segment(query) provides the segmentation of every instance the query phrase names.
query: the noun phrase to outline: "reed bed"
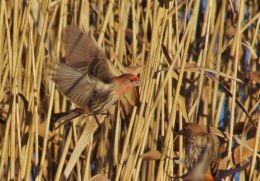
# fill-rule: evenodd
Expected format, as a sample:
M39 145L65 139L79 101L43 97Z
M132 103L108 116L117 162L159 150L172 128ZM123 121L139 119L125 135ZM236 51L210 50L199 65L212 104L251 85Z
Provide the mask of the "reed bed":
M259 31L260 17L260 2L256 0L208 0L138 1L132 0L120 1L33 0L28 1L0 0L0 136L0 180L59 180L67 178L71 180L101 180L106 178L112 180L142 180L152 181L171 180L186 173L183 164L176 162L175 157L181 160L185 155L183 148L183 139L175 133L189 122L202 124L217 128L223 132L219 170L226 176L225 180L260 180L260 112L259 100L260 35ZM74 106L61 95L49 77L48 66L54 62L60 61L64 54L62 39L62 29L68 25L77 26L84 30L90 30L101 48L106 52L108 60L118 73L130 71L138 73L143 83L141 87L127 95L123 101L110 110L111 116L99 116L100 125L88 125L92 117L77 118L70 124L64 125L56 129L52 121L52 114L69 109ZM84 150L76 153L72 150ZM91 133L84 132L91 128Z

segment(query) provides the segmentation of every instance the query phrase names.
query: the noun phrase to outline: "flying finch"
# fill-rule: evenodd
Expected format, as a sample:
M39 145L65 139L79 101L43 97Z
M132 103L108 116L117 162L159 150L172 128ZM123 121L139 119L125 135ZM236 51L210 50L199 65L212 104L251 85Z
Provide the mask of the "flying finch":
M69 26L63 30L63 41L65 45L65 62L62 62L57 65L52 74L52 78L60 92L64 95L77 106L77 108L66 112L56 114L56 121L62 120L67 121L84 114L90 115L94 115L102 113L106 111L125 93L130 89L136 86L140 86L141 82L137 75L133 74L123 74L119 76L114 76L110 70L105 53L99 48L95 41L91 36L89 32L83 32L78 28Z
M185 153L184 164L188 172L184 178L186 180L200 181L198 180L206 181L213 181L214 177L217 173L218 169L219 155L219 151L220 143L218 137L212 133L210 131L209 127L193 123L189 123L184 126L184 128L177 133L184 136L184 141Z

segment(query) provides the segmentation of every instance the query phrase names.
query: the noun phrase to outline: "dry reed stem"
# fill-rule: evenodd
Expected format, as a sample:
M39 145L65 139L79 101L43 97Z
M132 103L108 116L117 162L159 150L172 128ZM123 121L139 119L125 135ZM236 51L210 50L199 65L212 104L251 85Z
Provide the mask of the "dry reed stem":
M228 146L224 150L227 156L221 159L221 169L226 170L234 167L237 161L242 164L251 159L251 165L239 173L240 180L259 180L259 127L259 78L250 75L259 72L259 29L260 23L259 2L246 0L232 1L228 0L218 1L211 0L203 5L203 1L169 1L169 9L159 6L158 1L110 1L104 0L96 1L51 0L46 1L34 0L30 1L2 0L0 4L0 134L0 177L4 180L60 180L65 177L72 180L87 180L99 173L112 180L169 180L173 177L186 173L183 163L177 164L171 157L185 158L182 138L177 139L176 130L180 129L188 122L195 122L215 127L221 126L228 137ZM98 126L91 117L83 119L75 119L69 130L65 126L53 131L52 113L67 110L74 107L69 101L56 90L48 75L48 66L54 62L59 62L64 53L62 39L62 29L70 24L77 26L84 30L90 29L100 46L106 53L114 72L118 74L138 69L139 75L143 83L136 94L131 94L130 99L138 98L139 102L131 101L117 105L112 117L101 119L102 125ZM143 160L140 156L149 151L158 150L161 154L161 160ZM258 127L254 130L247 116L236 103L237 98ZM218 84L223 84L232 94L231 98ZM167 60L160 44L165 46L170 57ZM125 66L141 66L137 68L125 68Z

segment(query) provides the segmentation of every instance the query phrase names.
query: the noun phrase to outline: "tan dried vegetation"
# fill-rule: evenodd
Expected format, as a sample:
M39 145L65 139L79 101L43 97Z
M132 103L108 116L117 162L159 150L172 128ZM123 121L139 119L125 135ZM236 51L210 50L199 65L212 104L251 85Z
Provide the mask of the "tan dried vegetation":
M31 180L59 180L64 177L73 180L162 180L171 180L184 174L185 170L181 160L184 156L182 137L176 136L176 131L180 129L189 121L211 126L212 133L222 137L221 155L219 169L229 179L234 179L234 173L238 171L240 180L260 180L259 145L260 128L259 103L259 89L260 5L259 0L220 0L208 0L204 9L200 0L158 1L112 0L87 1L67 0L0 0L0 120L0 180ZM138 73L143 83L141 87L129 93L111 111L111 116L98 116L100 124L89 124L92 117L83 117L75 119L71 124L64 125L56 129L51 119L53 113L67 110L74 106L59 93L50 79L48 69L49 65L60 60L63 55L62 30L69 24L91 31L98 44L106 53L117 74L128 71ZM216 128L220 126L223 133Z

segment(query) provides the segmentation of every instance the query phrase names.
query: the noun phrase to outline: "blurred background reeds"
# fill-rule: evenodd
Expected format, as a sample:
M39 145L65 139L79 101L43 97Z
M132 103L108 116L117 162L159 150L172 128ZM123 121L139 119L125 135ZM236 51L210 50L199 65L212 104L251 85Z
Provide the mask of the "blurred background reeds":
M217 128L221 138L219 177L229 180L260 180L260 71L260 2L256 0L164 0L157 1L125 0L20 0L0 0L0 180L60 180L67 176L69 180L101 180L106 178L112 180L134 180L151 181L171 180L186 173L183 163L175 161L184 159L183 139L175 134L188 122L197 123ZM68 25L77 26L84 31L90 30L101 49L105 51L111 66L117 74L124 72L135 72L140 76L143 85L129 93L110 110L110 116L99 116L100 125L94 125L92 134L84 140L84 151L77 156L73 153L84 131L89 128L88 122L92 117L77 118L70 124L63 125L57 129L51 120L53 113L69 110L73 106L55 87L49 76L48 67L54 62L59 62L64 55L62 36L62 31Z

